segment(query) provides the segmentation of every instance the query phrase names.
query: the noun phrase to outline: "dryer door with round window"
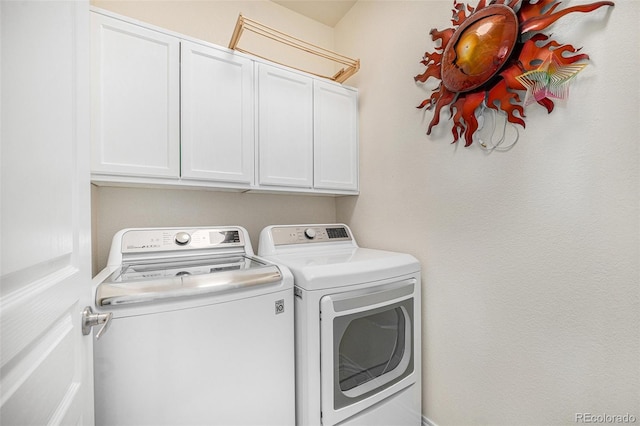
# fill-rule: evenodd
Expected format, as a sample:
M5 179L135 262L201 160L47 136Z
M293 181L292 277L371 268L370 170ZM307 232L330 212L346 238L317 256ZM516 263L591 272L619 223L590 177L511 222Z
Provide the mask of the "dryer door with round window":
M403 281L348 292L325 296L321 300L321 313L322 414L329 424L343 420L375 404L415 382L414 367L414 299L416 279L408 279Z

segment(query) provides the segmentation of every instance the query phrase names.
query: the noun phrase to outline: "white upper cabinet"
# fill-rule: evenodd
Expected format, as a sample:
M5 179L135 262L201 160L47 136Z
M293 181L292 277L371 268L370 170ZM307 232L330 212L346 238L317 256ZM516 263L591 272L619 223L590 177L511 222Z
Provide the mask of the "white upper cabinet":
M259 184L305 188L312 188L313 184L313 79L307 76L261 63L258 66L258 116Z
M181 115L182 119L181 150L182 177L187 178L228 182L235 182L249 185L253 183L254 161L254 111L253 60L226 51L182 40L181 49Z
M92 32L91 67L92 81L92 172L132 176L163 177L179 178L179 156L180 133L179 100L180 90L179 71L179 39L114 18L92 13L91 18Z
M338 85L316 80L314 84L314 188L358 191L358 138L357 91Z
M332 192L356 193L358 189L358 136L357 91L334 83L312 78L300 73L260 63L258 75L258 116L259 184L303 188Z
M91 14L91 83L92 181L99 185L142 185L262 191L299 192L323 194L358 194L358 95L357 90L298 71L149 25L94 8Z

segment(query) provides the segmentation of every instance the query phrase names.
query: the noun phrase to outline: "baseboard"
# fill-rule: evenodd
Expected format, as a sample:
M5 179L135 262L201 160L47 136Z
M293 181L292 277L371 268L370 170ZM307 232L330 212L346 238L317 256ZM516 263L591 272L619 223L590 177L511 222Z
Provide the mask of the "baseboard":
M423 415L422 418L421 425L424 426L437 426L434 422Z

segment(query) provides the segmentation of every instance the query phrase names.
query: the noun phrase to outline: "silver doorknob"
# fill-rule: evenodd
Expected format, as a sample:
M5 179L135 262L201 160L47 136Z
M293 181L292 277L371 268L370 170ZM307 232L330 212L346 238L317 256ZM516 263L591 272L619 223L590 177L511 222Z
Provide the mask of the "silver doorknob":
M103 324L101 328L96 335L96 339L98 339L105 333L109 326L113 315L111 312L105 313L94 313L91 307L87 305L84 309L82 313L82 331L83 335L87 335L91 333L92 327L101 324Z

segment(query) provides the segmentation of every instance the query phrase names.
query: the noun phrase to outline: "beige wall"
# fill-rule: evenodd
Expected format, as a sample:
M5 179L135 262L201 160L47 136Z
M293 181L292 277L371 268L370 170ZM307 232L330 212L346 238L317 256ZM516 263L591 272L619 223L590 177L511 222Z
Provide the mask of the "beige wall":
M477 147L452 146L448 110L431 136L424 134L433 114L415 108L437 85L433 79L425 86L413 82L413 76L425 70L419 62L425 51L433 51L429 30L450 27L452 1L359 1L336 27L336 51L362 58L362 70L347 82L360 90L361 196L337 200L337 220L349 223L362 246L382 247L412 253L423 263L423 325L423 414L437 425L548 425L575 424L575 413L633 414L640 422L640 341L639 138L640 130L639 41L640 2L621 0L612 10L566 16L550 29L558 39L579 46L592 57L589 66L577 77L567 102L559 102L551 115L535 104L527 109L527 129L519 128L520 140L510 152L487 154Z
M188 226L229 225L239 225L245 227L249 233L254 250L257 254L259 232L266 226L274 224L301 223L323 223L335 221L335 203L332 197L288 195L252 194L188 190L183 190L94 187L94 201L93 205L95 230L94 238L98 242L95 254L99 262L97 272L105 266L112 238L118 230L129 227Z
M245 194L239 193L184 190L132 189L94 186L92 190L93 244L93 274L97 273L106 265L110 244L114 233L125 227L139 227L201 225L242 225L249 231L254 250L257 251L259 231L269 224L335 222L335 199L331 197L320 197L296 195ZM333 28L304 17L269 1L151 1L93 0L92 5L160 27L227 47L239 13L328 49L333 49ZM324 73L333 73L333 66L304 55L299 56L288 51L284 59L294 65ZM262 46L250 45L276 57L284 53L268 45Z

